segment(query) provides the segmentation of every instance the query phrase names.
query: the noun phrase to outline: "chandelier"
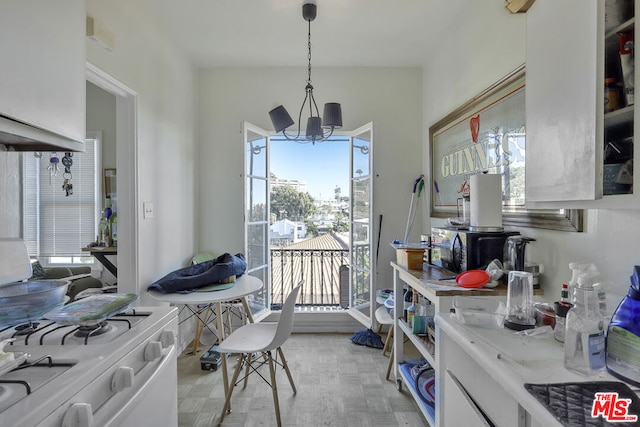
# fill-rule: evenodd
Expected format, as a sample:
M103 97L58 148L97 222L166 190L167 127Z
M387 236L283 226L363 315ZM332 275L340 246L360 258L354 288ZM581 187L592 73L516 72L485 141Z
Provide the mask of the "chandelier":
M270 118L277 133L281 133L288 140L304 143L326 141L333 133L334 129L340 129L342 126L342 120L341 105L338 103L328 103L324 104L323 119L320 118L319 111L313 93L313 87L311 83L311 21L315 20L317 8L315 3L305 2L302 7L302 16L308 23L308 78L305 90L305 97L301 106L298 118L298 130L295 136L286 133L286 129L295 123L294 122L284 106L280 105L269 112ZM301 137L300 126L303 111L307 102L310 116L307 120L306 134Z

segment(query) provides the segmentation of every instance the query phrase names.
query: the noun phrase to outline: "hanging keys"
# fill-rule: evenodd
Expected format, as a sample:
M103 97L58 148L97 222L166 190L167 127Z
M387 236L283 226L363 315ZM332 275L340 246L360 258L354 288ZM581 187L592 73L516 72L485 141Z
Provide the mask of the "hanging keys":
M65 196L69 196L73 194L73 186L71 182L72 177L70 173L66 173L63 175L64 179L62 186L63 191L65 191Z
M49 180L50 186L52 183L52 178L57 175L57 174L59 170L59 164L60 160L55 152L53 152L50 156L50 163L47 169L48 169L49 173Z
M63 184L62 187L65 192L65 196L67 196L67 197L73 194L73 186L71 182L67 179L65 179Z

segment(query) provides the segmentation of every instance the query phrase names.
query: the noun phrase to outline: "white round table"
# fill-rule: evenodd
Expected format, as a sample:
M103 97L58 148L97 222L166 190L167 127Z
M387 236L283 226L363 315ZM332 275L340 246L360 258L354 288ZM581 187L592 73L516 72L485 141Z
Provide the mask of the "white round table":
M195 310L190 307L191 305L206 304L213 304L216 317L219 341L224 340L224 327L222 317L222 303L240 299L241 301L249 322L253 323L253 318L245 297L258 291L264 286L262 281L256 277L245 274L236 278L235 285L227 289L216 291L206 291L204 292L196 291L189 293L164 293L154 290L148 290L149 295L157 300L169 303L178 304L182 304L189 309L196 318L196 322L204 322L200 317L197 308ZM223 371L224 389L226 395L229 386L228 381L226 357L223 354L221 358ZM199 339L199 335L197 332L194 341L194 355L197 351L197 344ZM196 323L196 331L198 331L199 323Z
M189 293L164 293L154 290L147 291L154 299L165 302L172 303L190 305L214 303L228 301L242 298L259 290L263 287L263 282L256 277L245 274L236 278L235 285L228 289L216 291L210 291L202 292L196 291Z

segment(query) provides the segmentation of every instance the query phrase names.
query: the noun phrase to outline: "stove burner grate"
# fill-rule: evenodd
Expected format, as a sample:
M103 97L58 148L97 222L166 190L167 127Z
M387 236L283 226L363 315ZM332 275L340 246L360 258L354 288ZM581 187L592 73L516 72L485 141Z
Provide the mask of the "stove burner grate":
M17 336L28 335L37 330L39 326L39 322L29 322L16 326L15 329L15 335Z
M109 325L107 321L102 321L97 324L93 325L79 326L74 335L74 336L83 338L91 336L98 336L103 334L107 332L113 328Z
M67 363L55 362L50 355L46 355L39 358L34 361L27 361L12 370L17 371L34 367L47 367L51 368L56 367L66 367L68 368L74 365L73 363ZM17 379L15 380L0 380L0 384L19 384L24 386L28 396L32 391L32 385L26 380Z

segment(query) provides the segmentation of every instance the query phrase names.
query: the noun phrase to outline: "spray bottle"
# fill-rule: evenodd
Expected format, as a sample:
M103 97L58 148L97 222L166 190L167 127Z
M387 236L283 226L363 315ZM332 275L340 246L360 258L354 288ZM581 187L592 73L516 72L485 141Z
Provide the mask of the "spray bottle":
M572 271L572 276L569 283L569 290L570 302L574 304L575 295L575 291L578 281L579 277L583 275L591 266L596 267L591 263L569 262L569 267Z
M564 364L567 369L583 375L594 375L605 368L605 349L604 318L600 312L597 293L593 288L594 278L598 275L598 271L593 263L581 264L579 268L572 268L577 274L577 282L574 289L574 305L567 313L565 332Z
M640 266L635 266L634 271L630 279L631 284L627 295L623 299L614 313L607 331L606 350L606 367L611 374L623 380L640 386L640 323L637 319L640 319Z

